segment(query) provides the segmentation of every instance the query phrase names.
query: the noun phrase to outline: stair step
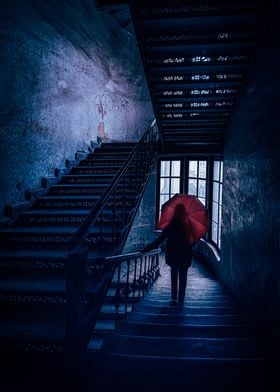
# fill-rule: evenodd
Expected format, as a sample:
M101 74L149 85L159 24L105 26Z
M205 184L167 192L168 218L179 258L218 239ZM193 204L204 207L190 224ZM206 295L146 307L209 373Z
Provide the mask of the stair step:
M14 271L19 269L19 271L33 269L38 269L46 271L51 269L52 270L59 270L64 269L64 265L67 255L67 251L64 249L42 249L38 250L30 249L26 250L22 249L15 249L5 250L1 249L0 254L0 270L10 270Z
M254 324L252 319L247 315L214 315L210 314L206 315L198 314L200 315L178 314L173 314L173 315L141 313L138 311L133 313L128 316L128 321L144 323L154 323L167 324L190 325L241 325L247 325Z
M198 299L205 300L233 300L232 296L227 293L218 292L214 293L215 292L209 292L202 290L197 290L188 288L187 287L185 296L185 300L194 300ZM166 301L170 301L170 294L168 295L164 295L160 293L158 295L154 296L147 296L146 298L150 300L156 299L157 300Z
M109 173L111 174L72 174L64 175L61 179L61 184L82 183L94 183L98 184L100 183L104 183L108 185L112 180L113 179L115 174L113 173Z
M63 208L61 209L69 208L73 209L74 208L88 209L94 207L95 203L99 199L100 195L81 195L69 196L71 195L64 196L52 195L50 196L41 197L41 198L37 200L33 207L37 209L48 208ZM123 200L122 196L116 196L115 204L113 201L113 196L111 199L112 201L108 201L106 204L118 207L123 205ZM127 195L125 205L130 206L131 204L137 198Z
M62 225L80 225L84 220L89 213L90 209L78 210L52 210L48 209L44 210L45 209L41 210L31 210L23 213L19 218L16 223L17 226L26 225L53 225L57 224Z
M61 184L50 187L49 195L65 194L66 195L85 194L99 196L103 194L105 190L108 186L108 184L104 183L98 184ZM120 193L125 192L126 195L136 195L137 193L136 191L127 185L125 186L118 186L116 190L117 194Z
M106 158L108 159L102 158L98 159L97 157L94 159L85 159L80 161L80 165L83 166L88 166L93 167L98 166L103 168L104 167L115 167L122 166L125 161L125 159L124 158L114 159Z
M59 243L62 245L69 241L69 240L77 230L77 226L57 226L26 226L22 227L18 226L3 230L0 233L0 243L3 245L7 244L20 243L27 245L25 246L31 245L32 241L35 243L44 242L55 243Z
M244 310L239 307L224 307L202 306L199 305L195 306L191 306L187 305L183 307L178 307L173 305L161 307L157 306L149 306L145 305L141 303L137 304L135 311L140 313L144 313L168 315L172 314L177 315L175 314L188 315L195 315L199 314L204 315L231 315L246 314Z
M34 209L23 213L19 217L16 222L16 226L30 225L56 225L54 224L63 225L80 225L84 220L87 216L91 209L68 209L63 210L59 209ZM115 208L115 211L112 211L112 209L104 208L103 213L103 217L106 222L109 219L115 218L115 220L121 220L120 216L123 212L121 208ZM128 212L124 214L128 216Z
M38 295L52 294L56 294L58 295L62 293L65 294L66 287L65 286L65 279L62 277L57 277L53 276L49 277L36 276L33 272L29 272L9 279L5 276L0 278L0 296L5 293L8 295L9 293L13 294L18 295L18 293L26 293L31 295L34 293L38 293ZM33 279L31 275L31 274L33 274Z
M194 300L187 298L186 298L184 302L184 306L202 306L223 307L236 307L236 302L232 300L216 300L206 299L208 300L202 299L198 299ZM149 306L154 305L152 306L164 307L171 303L171 301L153 299L155 300L144 298L141 302L141 304Z
M47 351L47 347L43 347L44 345L48 346L57 345L60 350L62 346L64 337L64 317L65 315L61 307L53 306L55 307L48 307L48 313L45 307L37 307L35 312L33 307L24 307L24 315L20 312L11 312L5 315L5 320L0 319L0 350L15 347L15 348L19 345L25 346L26 349L31 351L32 349L39 350L41 345L41 351Z
M107 142L102 144L100 148L102 150L106 151L113 150L113 151L117 149L117 151L122 151L131 150L136 146L136 142L123 142L119 141L117 142Z
M129 321L119 323L119 333L123 335L128 335L168 337L206 337L210 338L229 337L236 337L240 338L253 337L264 337L265 333L263 329L258 326L250 324L236 325L211 325L191 324L187 325L177 324L142 323Z
M108 174L81 174L75 173L77 174L66 175L61 178L61 184L92 184L96 186L100 184L104 184L106 187L111 182L115 175L114 173ZM139 178L135 178L135 174L129 174L128 172L128 178L133 178L133 180L140 180Z
M97 390L110 390L115 387L116 383L120 389L127 390L135 390L138 392L145 390L164 390L178 388L180 391L185 385L185 389L193 392L210 391L215 391L220 392L224 391L231 392L251 390L253 391L264 390L269 386L269 390L275 390L278 381L277 372L272 369L276 361L255 359L230 358L168 357L150 356L152 355L145 356L96 352L93 356L89 350L86 357L82 372L82 379L86 380L85 385L97 388Z
M272 344L265 339L249 338L172 338L152 337L126 336L112 336L106 338L101 348L103 352L145 356L181 357L188 358L230 358L263 359L271 357L272 351Z
M98 158L98 159L102 158L106 159L118 159L122 158L123 159L127 159L129 156L132 150L133 149L127 149L127 151L110 151L108 148L107 151L104 149L97 149L92 153L88 154L87 160L88 159L93 159Z
M71 173L69 174L74 175L78 174L82 175L86 175L86 174L90 175L94 174L99 175L110 175L108 174L116 175L117 171L123 166L120 163L119 165L109 166L107 165L106 167L100 166L92 166L80 165L77 167L72 168Z
M14 246L18 246L21 248L25 249L29 247L33 248L40 247L48 247L50 246L64 248L69 246L69 241L77 230L77 226L57 226L19 226L4 230L0 232L0 242L4 249ZM100 227L96 226L93 226L90 231L87 238L88 245L91 246L97 240L101 238L100 233ZM109 243L113 241L112 234L112 228L109 221L108 224L104 224L102 230L102 234L104 241ZM117 239L120 234L122 227L120 223L115 225L115 230L114 237Z

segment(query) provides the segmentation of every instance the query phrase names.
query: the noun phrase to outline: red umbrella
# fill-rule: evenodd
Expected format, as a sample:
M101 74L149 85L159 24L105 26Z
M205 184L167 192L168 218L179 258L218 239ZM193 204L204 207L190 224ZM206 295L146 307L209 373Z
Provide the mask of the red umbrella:
M176 206L180 204L184 206L183 210L184 212L183 220L186 224L187 229L188 241L193 244L199 240L206 233L208 229L208 214L207 210L200 200L196 196L190 195L180 194L176 194L170 199L162 205L162 212L158 224L158 228L162 230L166 228L169 224L173 218Z

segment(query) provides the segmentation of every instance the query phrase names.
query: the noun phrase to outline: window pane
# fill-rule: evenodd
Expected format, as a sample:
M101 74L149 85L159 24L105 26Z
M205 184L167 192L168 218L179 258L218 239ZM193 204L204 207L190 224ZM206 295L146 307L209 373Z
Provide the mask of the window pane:
M220 165L220 182L223 182L223 163L221 160Z
M181 161L172 161L171 175L173 176L180 177L180 171Z
M222 205L222 184L220 184L220 188L219 201L220 205Z
M205 198L199 197L200 202L201 201L204 206L207 205L205 204L206 202Z
M178 178L171 178L171 191L172 195L174 193L179 193L180 191L180 179Z
M206 196L206 181L204 180L199 180L198 183L198 196L201 197L205 198Z
M222 218L222 209L220 204L219 209L219 226L221 226Z
M218 206L219 207L217 203L213 202L213 206L212 204L213 211L212 216L213 221L217 223L218 221L218 214L219 210Z
M216 244L218 239L218 235L217 224L213 222L212 222L212 239Z
M170 174L170 161L161 161L161 176L169 176Z
M189 177L197 177L197 161L189 161Z
M207 162L205 161L199 161L199 177L202 178L206 178L206 172Z
M214 161L214 181L219 181L220 165L220 161Z
M193 195L197 195L197 180L193 179L189 179L188 186L188 194Z
M218 190L219 192L219 183L215 182L213 184L213 201L217 202L218 204L219 198L218 200L219 195Z
M166 195L161 195L160 198L160 210L162 205L163 204L169 200L169 195L168 194Z
M170 181L170 179L168 178L161 178L160 183L160 193L169 193L170 191L169 187Z

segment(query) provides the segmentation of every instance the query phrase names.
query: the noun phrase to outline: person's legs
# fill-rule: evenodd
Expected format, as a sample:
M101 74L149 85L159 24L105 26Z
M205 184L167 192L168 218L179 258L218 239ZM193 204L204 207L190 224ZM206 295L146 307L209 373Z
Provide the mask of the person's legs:
M174 266L172 266L171 269L171 294L172 300L176 300L177 299L177 295L178 279L178 267Z
M188 266L182 266L178 268L179 276L179 287L178 300L179 304L183 304L185 296L186 287L187 283L187 278Z

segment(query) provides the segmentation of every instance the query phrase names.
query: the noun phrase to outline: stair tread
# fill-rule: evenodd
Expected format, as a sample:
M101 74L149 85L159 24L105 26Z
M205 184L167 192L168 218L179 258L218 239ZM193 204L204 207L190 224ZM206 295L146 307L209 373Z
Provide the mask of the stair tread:
M10 312L8 316L4 319L6 320L0 319L0 339L19 339L23 341L41 340L50 341L58 340L62 341L64 337L64 312L61 311L61 308L55 307L49 307L47 313L45 308L36 307L36 313L32 307L28 308L24 308L24 314L21 312Z
M59 210L53 209L37 209L26 211L22 213L22 216L37 215L39 216L42 215L86 215L90 212L90 208L85 208L87 209L64 209L66 210L60 209Z
M98 154L111 154L109 153L111 152L106 152L104 148L98 148L100 149L96 149L93 154L97 153ZM121 151L116 152L121 155L129 155L129 152ZM132 148L129 149L132 150ZM114 154L114 153L110 153L112 154Z
M14 226L14 227L2 230L0 233L32 233L39 234L44 233L49 234L47 233L53 234L57 233L58 234L72 234L77 230L77 226L71 225L73 226L67 225L69 226L60 226L54 223L54 226L27 226L29 225L23 226Z
M127 319L129 321L144 323L174 324L183 325L193 324L206 325L241 325L245 323L247 325L254 324L252 319L247 315L216 315L210 314L206 315L198 314L200 315L178 314L169 315L157 314L153 314L136 312L129 315Z
M229 392L251 390L278 390L274 388L279 382L277 371L272 370L275 362L269 359L241 358L227 358L217 357L205 358L196 356L192 357L173 357L150 355L137 355L121 353L107 353L96 351L92 356L92 351L88 351L85 357L85 361L82 372L83 379L87 380L87 385L91 385L99 390L112 390L117 384L120 389L127 390L147 391L154 390L164 390L178 388L180 391L185 384L187 390L195 392L208 391L227 391Z
M232 307L236 307L236 302L232 300L215 300L207 299L209 300L201 299L196 299L194 300L189 298L185 300L184 305L184 306L193 305L197 305L206 306L204 305L211 306L219 306L225 307L227 306ZM151 305L160 307L168 305L168 301L164 300L160 300L144 299L141 303L141 304L146 305Z
M34 279L29 279L23 276L16 276L10 279L4 278L0 278L0 289L2 293L12 291L10 292L14 292L37 293L43 294L44 293L65 293L65 285L66 287L65 279L57 277L58 278L52 277L51 279L47 278L42 278L34 277Z
M186 337L190 336L195 337L234 337L265 336L265 331L261 327L254 324L246 324L246 323L238 325L224 324L212 325L190 324L179 324L175 323L171 324L147 323L142 323L131 321L121 322L119 324L119 333L126 335L152 336L167 337Z
M92 169L102 167L103 169L102 164L101 166L95 165L86 165L82 163L86 161L84 159L81 164L72 169L87 169L91 168ZM119 165L106 165L104 168L105 170L109 169L113 169L117 170L115 169L122 167L122 164L117 164Z
M62 215L60 216L67 215L81 215L86 216L91 211L89 207L84 209L58 209L60 210L52 209L34 209L27 211L23 212L22 216L26 216L39 215L37 216L44 215ZM107 208L105 207L103 210L103 214L111 214L113 213L113 209ZM119 211L122 211L121 207L116 207L114 210Z
M32 249L28 250L24 249L10 249L8 250L0 249L0 258L5 258L3 257L12 258L17 257L22 258L26 258L26 257L43 259L44 258L66 259L68 253L67 250L63 249Z
M55 222L53 226L28 226L28 223L24 226L14 226L14 227L2 230L0 233L8 234L19 233L19 234L24 233L31 234L29 233L40 234L74 234L78 228L77 227L76 225L59 226ZM103 232L104 234L109 233L111 233L111 230L110 221L108 225L103 225ZM91 228L89 233L99 233L101 229L97 226L95 226ZM116 225L116 228L118 228L118 225Z
M187 305L179 309L173 305L161 307L157 306L147 305L140 303L136 305L136 311L142 313L162 314L166 315L173 314L178 314L178 312L181 314L239 314L247 314L244 310L239 307L220 307L193 305Z
M100 195L95 195L91 194L87 195L59 195L51 194L47 196L43 196L38 199L39 201L50 200L92 200L98 200L100 197ZM115 198L117 199L123 197L120 195L116 195Z
M98 174L100 173L84 174L70 174L72 173L64 175L60 178L64 179L65 178L77 178L82 177L82 178L103 177L109 177L110 179L116 175L113 173L106 173ZM79 166L78 166L79 168L81 167Z
M106 338L101 347L101 351L127 354L160 356L171 357L201 357L205 358L209 357L236 358L270 358L272 354L272 342L266 339L254 338L208 338L198 337L200 338L186 337L182 338L176 337L172 338L154 337L142 337L130 335L121 335L115 336L111 335Z
M100 187L104 188L108 187L108 183L71 183L72 184L67 183L63 183L61 184L57 184L51 187L54 188L100 188Z

